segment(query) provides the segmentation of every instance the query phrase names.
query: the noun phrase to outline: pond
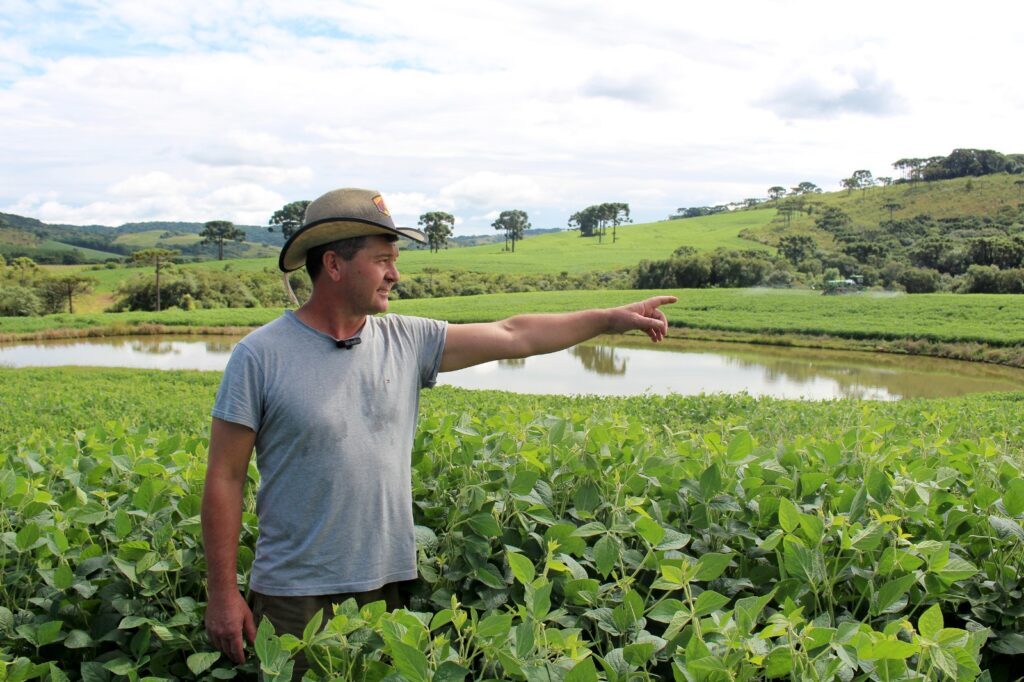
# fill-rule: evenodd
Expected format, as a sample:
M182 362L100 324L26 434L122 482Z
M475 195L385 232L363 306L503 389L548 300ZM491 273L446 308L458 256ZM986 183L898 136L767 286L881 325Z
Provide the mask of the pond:
M855 398L886 400L920 397L946 397L978 392L1024 390L1024 370L970 362L888 354L703 342L669 339L658 345L647 343L643 337L603 337L599 340L556 353L521 360L499 361L440 375L439 384L470 388L505 390L522 393L611 395L729 393L746 392L755 396L810 399ZM86 365L166 369L222 370L239 336L143 336L94 339L45 341L0 346L0 365L17 367L32 366Z

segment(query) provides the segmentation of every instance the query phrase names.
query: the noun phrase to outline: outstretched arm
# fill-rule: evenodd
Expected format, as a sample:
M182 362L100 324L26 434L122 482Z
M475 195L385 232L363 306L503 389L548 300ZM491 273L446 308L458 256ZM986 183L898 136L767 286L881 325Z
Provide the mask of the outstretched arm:
M656 296L645 300L617 308L587 310L568 313L518 315L498 322L449 325L440 371L451 371L498 359L519 358L561 350L604 333L621 333L633 330L643 330L655 343L664 338L669 323L659 306L675 303L677 299L673 296Z

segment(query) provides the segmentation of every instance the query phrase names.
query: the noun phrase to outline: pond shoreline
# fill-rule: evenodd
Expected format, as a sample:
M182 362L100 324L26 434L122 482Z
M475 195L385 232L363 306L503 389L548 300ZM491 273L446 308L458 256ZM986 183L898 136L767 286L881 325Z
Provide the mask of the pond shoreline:
M667 337L681 339L789 347L860 351L933 357L1024 368L1024 346L999 346L977 342L942 342L910 337L893 339L883 338L845 338L840 336L803 334L787 332L746 332L723 329L670 326ZM144 323L136 325L102 325L83 328L55 328L19 333L0 333L0 343L66 339L161 335L168 334L194 336L217 335L244 335L257 326L173 325Z

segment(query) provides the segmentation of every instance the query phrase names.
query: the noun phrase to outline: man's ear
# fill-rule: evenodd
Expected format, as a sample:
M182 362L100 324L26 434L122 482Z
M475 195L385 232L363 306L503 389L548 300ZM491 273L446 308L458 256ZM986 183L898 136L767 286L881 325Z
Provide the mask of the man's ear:
M322 272L328 276L334 282L340 282L342 278L341 266L342 260L334 251L329 249L322 255Z

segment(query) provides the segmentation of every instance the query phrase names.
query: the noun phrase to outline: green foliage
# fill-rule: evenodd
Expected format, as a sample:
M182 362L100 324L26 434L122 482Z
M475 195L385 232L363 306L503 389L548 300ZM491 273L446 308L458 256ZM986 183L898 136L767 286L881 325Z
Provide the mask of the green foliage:
M643 289L658 288L701 288L710 286L727 287L747 287L765 284L769 275L781 265L757 251L736 251L719 249L709 254L685 251L665 261L643 261L637 266L633 284L637 288Z
M21 286L7 282L0 282L0 316L19 317L37 316L42 314L45 310L44 302L34 288Z
M423 227L429 241L430 249L436 252L442 247L446 247L448 238L452 235L455 220L454 216L446 212L438 211L433 211L424 214L419 217L418 224Z
M514 252L516 242L522 240L524 235L525 231L531 228L527 213L519 209L502 211L492 224L492 227L496 230L505 232L506 243L511 242L511 251Z
M160 294L163 306L192 310L203 308L278 307L287 305L288 301L279 273L273 273L269 271L237 273L231 270L190 270L182 268L165 269L160 279ZM156 310L157 293L155 280L141 275L120 283L113 311ZM297 277L292 286L298 293L307 293L309 288L308 280Z
M245 238L245 232L237 228L232 222L224 220L214 220L205 223L203 229L199 234L201 244L212 244L217 246L218 260L224 260L224 246L226 242L233 241L242 242Z
M197 518L211 403L219 373L66 369L0 370L0 402L24 407L0 423L0 542L0 620L8 679L60 671L92 680L110 676L220 679L262 671L271 679L287 679L291 655L301 649L325 675L338 680L381 679L395 672L407 680L701 678L867 679L873 676L972 679L1019 651L1024 618L1017 574L1024 546L1024 465L1019 454L1021 394L893 403L804 403L721 396L608 399L523 396L442 388L425 392L412 456L420 575L409 612L345 603L300 636L279 636L262 623L247 665L237 669L210 648L203 633L204 569ZM240 581L247 578L255 535L253 468L247 485L239 565Z
M284 239L287 240L303 225L305 210L311 202L308 200L301 200L288 203L272 215L268 229L270 232L274 232L274 226L278 226Z

